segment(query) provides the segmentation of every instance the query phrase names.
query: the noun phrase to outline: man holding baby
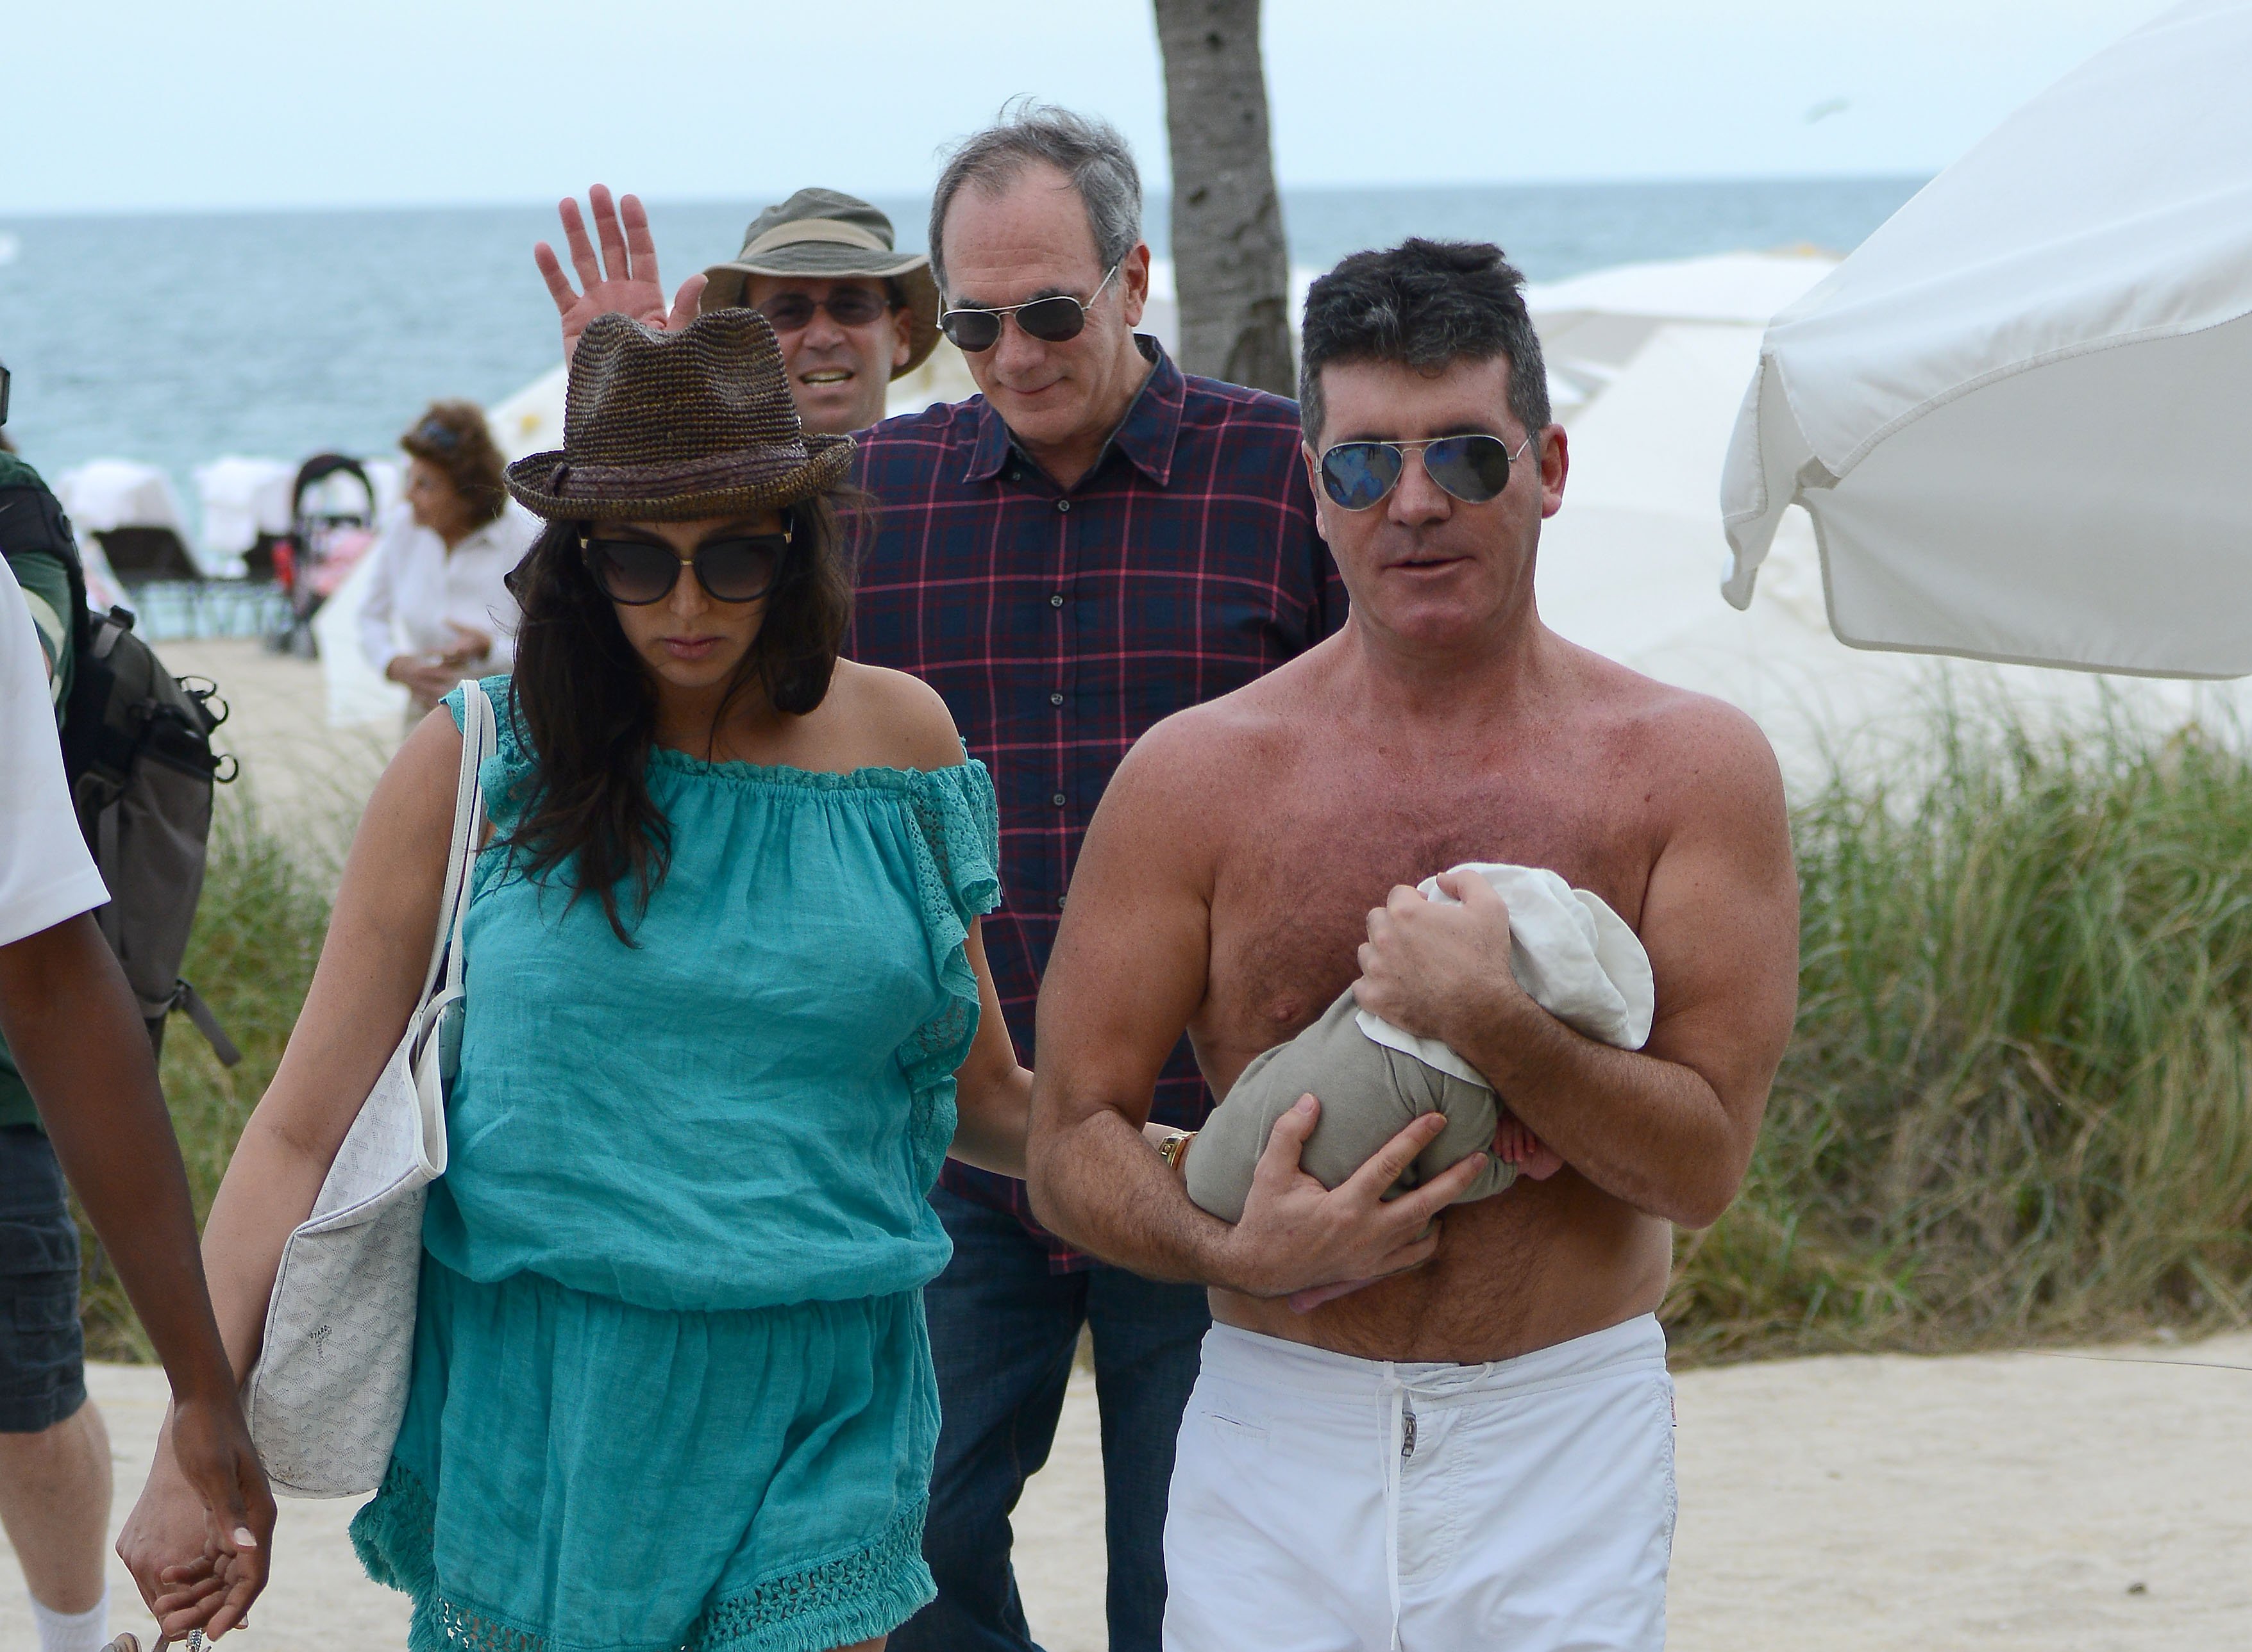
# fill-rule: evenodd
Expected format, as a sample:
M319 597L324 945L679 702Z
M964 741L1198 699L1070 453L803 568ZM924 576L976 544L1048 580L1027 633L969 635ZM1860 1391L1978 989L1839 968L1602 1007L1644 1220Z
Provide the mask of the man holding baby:
M1797 887L1777 765L1754 724L1725 705L1643 678L1547 631L1533 601L1540 525L1562 505L1568 457L1516 274L1493 247L1416 241L1349 259L1314 286L1306 307L1300 403L1320 526L1352 599L1343 631L1248 686L1159 723L1118 768L1090 825L1040 996L1030 1189L1043 1222L1102 1259L1153 1277L1207 1283L1215 1320L1177 1452L1167 1527L1168 1648L1660 1648L1672 1519L1671 1386L1656 1313L1670 1272L1672 1226L1716 1220L1744 1175L1795 1010ZM1331 1192L1298 1165L1322 1114L1314 1100L1279 1110L1233 1225L1192 1204L1178 1166L1142 1137L1153 1084L1184 1029L1216 1095L1269 1048L1336 1016L1348 986L1369 1025L1491 1087L1501 1131L1445 1170L1423 1156L1449 1125L1442 1112L1418 1117ZM1589 1036L1542 1007L1512 969L1511 908L1487 878L1468 871L1413 885L1468 862L1546 870L1638 936L1655 1001L1639 1050ZM1493 1196L1449 1204L1490 1187L1494 1149L1527 1173Z

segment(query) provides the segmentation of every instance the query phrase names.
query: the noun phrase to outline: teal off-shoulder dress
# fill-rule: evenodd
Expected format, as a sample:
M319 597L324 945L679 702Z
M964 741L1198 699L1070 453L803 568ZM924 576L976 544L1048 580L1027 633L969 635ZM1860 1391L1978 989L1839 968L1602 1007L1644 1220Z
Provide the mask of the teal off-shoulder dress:
M463 936L467 1003L459 1075L448 1100L449 1169L429 1198L409 1401L386 1482L352 1525L369 1574L413 1596L413 1652L817 1652L890 1631L934 1596L920 1543L939 1419L920 1291L947 1261L950 1243L925 1199L955 1129L954 1078L978 1024L978 987L964 951L969 923L997 904L997 809L983 766L831 774L698 760L660 747L649 761L650 794L671 823L671 866L623 944L591 895L573 901L567 882L530 879L498 837L476 863ZM499 834L513 826L529 772L504 678L490 679L502 738L481 779Z

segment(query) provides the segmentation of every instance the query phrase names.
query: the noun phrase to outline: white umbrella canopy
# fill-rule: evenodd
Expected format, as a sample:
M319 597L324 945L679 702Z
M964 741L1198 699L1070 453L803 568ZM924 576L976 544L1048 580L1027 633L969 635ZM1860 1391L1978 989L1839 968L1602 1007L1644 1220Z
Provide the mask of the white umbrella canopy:
M1835 634L1852 646L2153 676L2226 677L2252 673L2252 0L2192 0L2098 55L2028 105L1924 190L1769 329L1724 466L1721 504L1734 563L1722 590L1741 609L1788 506L1800 503L1812 517Z

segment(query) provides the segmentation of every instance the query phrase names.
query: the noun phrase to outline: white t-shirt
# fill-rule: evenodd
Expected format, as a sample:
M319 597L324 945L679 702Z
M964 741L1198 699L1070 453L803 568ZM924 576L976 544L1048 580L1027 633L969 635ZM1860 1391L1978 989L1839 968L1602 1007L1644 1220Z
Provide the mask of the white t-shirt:
M11 944L107 903L109 897L82 839L69 801L45 660L24 596L3 559L0 560L0 945Z
M477 666L484 671L504 671L511 666L520 611L504 582L537 537L541 524L515 505L461 541L449 554L438 533L418 524L403 502L385 522L379 537L368 553L374 565L358 616L363 650L371 666L379 673L400 653L448 654L459 646L458 626L491 637L492 649Z

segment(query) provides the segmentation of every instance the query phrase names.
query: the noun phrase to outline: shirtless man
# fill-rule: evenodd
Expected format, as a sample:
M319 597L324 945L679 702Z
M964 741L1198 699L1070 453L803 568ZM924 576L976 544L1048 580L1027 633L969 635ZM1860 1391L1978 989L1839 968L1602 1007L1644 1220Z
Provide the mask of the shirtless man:
M1669 1275L1672 1228L1715 1221L1744 1175L1796 1006L1797 890L1778 767L1756 727L1728 706L1643 678L1547 630L1533 603L1540 524L1561 506L1568 460L1515 273L1493 247L1416 242L1345 260L1307 300L1300 398L1322 528L1352 600L1343 631L1252 685L1159 723L1126 758L1091 824L1039 1003L1030 1184L1040 1218L1089 1251L1150 1275L1208 1283L1215 1321L1177 1453L1168 1526L1168 1649L1660 1648L1672 1518L1671 1393L1655 1313ZM1184 1027L1217 1093L1258 1053L1307 1024L1348 984L1376 1015L1459 1051L1567 1168L1440 1215L1483 1155L1386 1204L1378 1196L1443 1123L1427 1114L1333 1193L1296 1168L1317 1101L1277 1122L1239 1225L1199 1211L1141 1130L1154 1076ZM1640 1052L1591 1042L1540 1010L1510 973L1506 907L1481 878L1452 881L1460 906L1427 902L1407 885L1466 860L1542 865L1599 894L1638 932L1656 974L1656 1025Z

